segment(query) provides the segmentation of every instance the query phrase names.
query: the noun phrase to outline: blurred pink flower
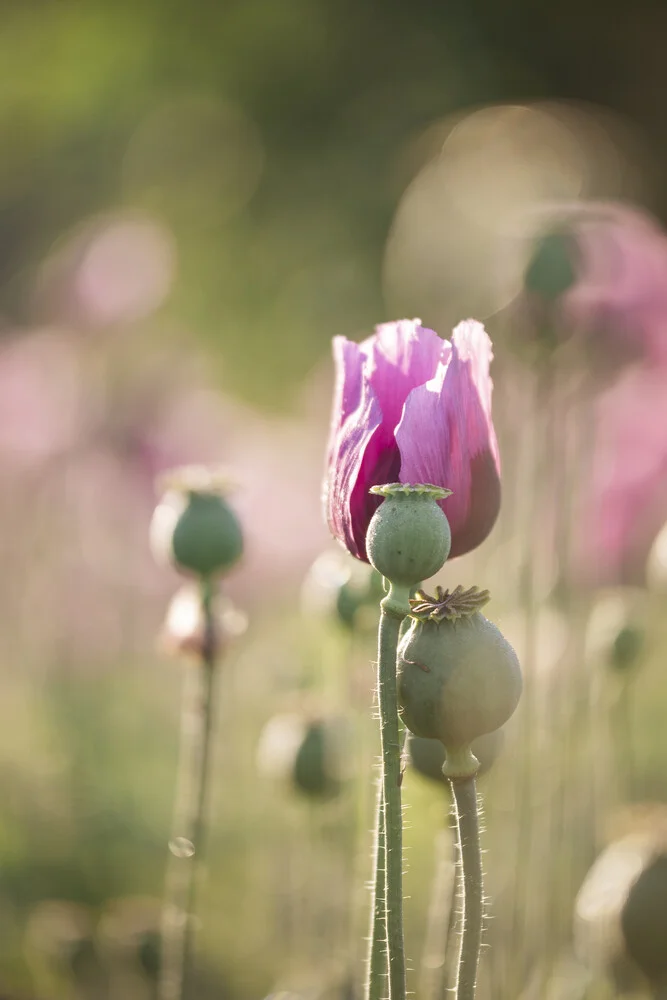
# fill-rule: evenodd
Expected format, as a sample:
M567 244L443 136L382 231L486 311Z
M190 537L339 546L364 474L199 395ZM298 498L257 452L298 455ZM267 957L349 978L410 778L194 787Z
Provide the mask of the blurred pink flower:
M667 369L636 366L626 372L594 401L597 430L589 482L582 487L582 504L577 522L579 535L577 568L579 577L597 585L644 584L648 554L655 537L667 519Z
M74 278L74 293L88 325L101 327L135 322L151 314L160 307L170 291L175 271L175 249L171 234L163 227L148 219L118 218L101 227L84 251Z
M28 468L63 452L72 445L77 435L81 401L79 359L70 339L64 334L50 329L12 337L0 343L0 461Z
M643 358L658 362L667 362L667 235L655 220L640 210L612 202L582 202L574 206L566 206L556 212L543 236L562 240L559 251L553 243L551 255L543 258L542 278L548 283L550 266L552 278L558 283L560 273L563 285L553 287L557 308L565 328L592 337L607 353L615 348L622 361ZM544 245L538 242L537 254Z
M576 228L577 241L581 254L581 278L565 298L565 309L577 324L611 328L620 333L637 338L645 355L652 360L667 362L667 235L649 216L627 207L611 204L592 204L577 217Z
M148 216L126 216L121 214L88 219L48 256L43 264L36 291L36 298L43 314L74 327L89 330L129 327L153 314L162 306L169 294L175 279L177 266L175 243L172 234L164 225Z
M450 344L415 319L380 325L373 336L358 344L337 336L333 345L337 374L328 457L328 481L325 487L326 514L331 532L355 556L366 561L365 534L379 498L368 494L371 486L391 482L431 483L452 489L453 497L441 502L452 528L452 556L461 555L479 545L489 533L498 514L500 499L499 453L491 416L491 343L482 325L469 319L456 327Z

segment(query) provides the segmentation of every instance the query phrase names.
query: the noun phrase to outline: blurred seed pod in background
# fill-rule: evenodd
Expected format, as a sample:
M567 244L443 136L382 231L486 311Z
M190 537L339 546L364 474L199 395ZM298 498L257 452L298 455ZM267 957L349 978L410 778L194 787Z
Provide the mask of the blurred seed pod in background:
M625 672L636 667L640 662L645 649L646 641L646 631L638 625L629 625L621 628L614 640L610 649L609 662L610 667L621 672Z
M619 674L625 674L641 665L646 653L648 637L646 617L646 598L643 590L631 588L620 588L607 592L601 592L592 608L587 624L586 645L587 656Z
M150 980L156 979L159 963L160 921L161 901L148 897L136 896L118 899L110 903L103 912L98 923L97 939L100 952L106 956L113 966L121 965Z
M35 907L28 918L25 933L25 955L38 991L46 996L52 995L57 996L62 995L62 990L82 991L85 996L103 988L103 969L95 943L93 913L88 907L66 900L48 900L40 903Z
M342 717L323 717L302 715L298 713L286 713L273 717L265 726L260 737L257 754L257 762L260 773L277 778L309 798L324 800L338 795L349 776L350 757L348 749L349 741L349 727Z
M336 621L345 629L364 633L373 631L377 628L378 604L384 594L381 575L370 566L352 558L340 548L324 551L313 563L304 581L301 593L301 608L306 615L317 615Z
M240 521L226 498L231 478L224 470L203 466L187 466L180 469L176 469L162 477L162 484L165 491L154 513L150 529L151 548L158 563L171 562L177 570L183 573L202 577L219 576L229 571L243 554L243 535Z
M593 971L609 978L620 991L641 990L646 976L654 989L667 982L667 808L660 804L631 807L621 818L621 829L625 829L625 834L612 842L598 857L589 871L575 900L574 939L576 953Z

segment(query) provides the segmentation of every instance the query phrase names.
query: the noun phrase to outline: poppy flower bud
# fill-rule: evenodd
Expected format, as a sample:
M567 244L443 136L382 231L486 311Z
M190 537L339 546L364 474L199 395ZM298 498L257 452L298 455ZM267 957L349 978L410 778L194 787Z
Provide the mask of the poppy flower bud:
M465 761L469 773L475 773L479 766L470 753L470 745L476 738L499 728L511 717L518 703L522 687L521 671L515 652L494 624L487 620L478 609L488 601L488 592L458 587L452 594L437 587L435 599L420 593L411 602L413 621L398 648L398 684L400 712L406 727L417 736L441 740L447 752L445 774L450 778L450 756L460 764Z
M489 372L492 355L491 343L481 323L468 319L458 325L447 342L415 319L380 325L372 336L359 345L342 337L334 338L334 356L337 375L328 452L324 496L327 520L333 536L356 558L369 562L366 541L371 518L381 501L371 488L388 482L417 483L425 482L448 488L440 502L454 492L444 507L451 529L451 557L472 551L489 535L498 514L500 503L500 463L497 442L491 416L492 383Z
M386 498L371 518L366 539L367 552L371 563L377 571L394 584L411 589L440 570L448 557L451 545L451 534L448 521L437 502L450 494L449 490L428 484L410 485L397 483L373 487L370 491Z
M229 482L218 472L201 467L187 467L173 473L165 480L166 492L155 511L151 525L151 542L154 553L159 561L169 560L182 572L204 577L219 575L229 570L240 557L243 550L243 536L238 518L225 499L224 492Z

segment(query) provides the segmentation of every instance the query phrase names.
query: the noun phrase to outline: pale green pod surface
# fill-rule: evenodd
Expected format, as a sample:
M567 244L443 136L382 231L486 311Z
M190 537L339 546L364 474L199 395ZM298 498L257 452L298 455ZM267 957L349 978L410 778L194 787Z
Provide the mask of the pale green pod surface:
M414 621L400 643L398 654L398 676L400 713L407 728L417 736L440 740L448 749L469 746L476 738L500 728L512 715L518 703L522 688L522 678L517 656L498 628L480 613L453 621Z
M366 537L366 544L369 560L376 570L394 584L410 589L439 571L448 557L451 545L451 534L448 520L436 501L450 492L436 487L414 487L392 484L386 487L376 488L375 492L385 491L385 499L372 517Z

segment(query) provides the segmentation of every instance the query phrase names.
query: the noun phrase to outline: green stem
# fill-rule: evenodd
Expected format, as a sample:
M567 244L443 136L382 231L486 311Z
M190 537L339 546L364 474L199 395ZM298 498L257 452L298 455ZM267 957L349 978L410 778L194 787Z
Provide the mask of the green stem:
M401 770L401 747L398 712L396 658L401 622L409 610L409 592L392 584L388 595L382 600L378 639L378 700L380 709L386 864L386 921L387 959L390 1000L406 1000L406 978L403 933L402 849Z
M456 948L461 932L460 924L461 916L457 900L463 896L462 874L459 867L455 865L448 898L449 909L444 948L444 957L440 987L439 1000L450 1000L456 962ZM450 844L456 844L458 835L457 826L457 820L454 811L450 808L447 816L447 820L451 837Z
M386 863L384 805L382 783L378 781L375 831L373 851L374 883L372 888L371 921L365 1000L381 1000L384 994L387 974L386 925L385 915L386 907Z
M172 836L170 843L171 856L167 874L162 924L162 961L159 988L159 1000L182 1000L187 997L194 997L193 966L195 939L195 916L205 834L207 801L210 774L215 671L217 643L213 610L213 588L210 580L202 579L201 584L201 598L204 628L200 670L188 678L183 703L178 785Z
M463 895L462 900L462 915L463 927L456 988L456 1000L474 1000L481 939L483 915L483 884L476 783L474 776L452 779L451 784L456 812L459 852L458 862L462 872Z
M448 992L446 983L447 975L446 967L449 941L451 934L450 929L455 889L455 870L452 862L449 830L442 829L437 832L435 840L435 869L424 937L424 947L421 963L420 981L417 993L421 1000L439 1000L446 997Z

